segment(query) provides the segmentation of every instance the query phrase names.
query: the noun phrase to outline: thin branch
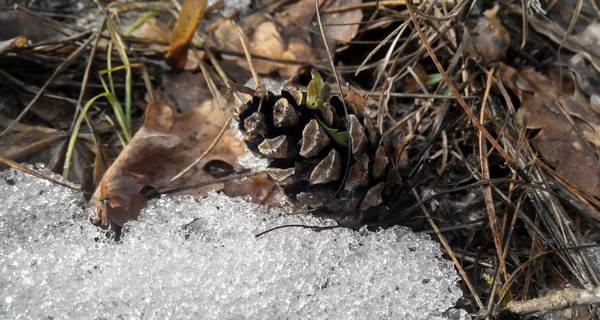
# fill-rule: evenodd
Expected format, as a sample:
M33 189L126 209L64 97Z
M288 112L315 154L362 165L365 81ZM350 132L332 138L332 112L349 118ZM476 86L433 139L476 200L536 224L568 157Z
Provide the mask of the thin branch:
M537 312L543 313L552 310L562 310L574 307L593 304L600 304L600 287L596 287L589 289L567 288L552 293L543 297L524 301L511 301L506 308L511 312L522 315Z

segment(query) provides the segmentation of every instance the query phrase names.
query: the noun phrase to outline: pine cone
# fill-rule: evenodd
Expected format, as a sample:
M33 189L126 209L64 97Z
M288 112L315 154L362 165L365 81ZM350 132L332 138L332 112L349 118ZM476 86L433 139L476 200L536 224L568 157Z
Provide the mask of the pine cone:
M268 171L269 175L281 185L285 193L292 201L301 203L311 208L333 213L337 217L352 215L354 221L359 222L385 211L387 202L399 189L400 179L393 165L393 150L381 137L373 121L364 115L364 104L357 101L355 92L351 98L345 97L349 115L345 117L344 106L340 96L328 96L328 87L322 85L316 89L310 86L315 80L315 74L308 88L308 93L295 88L285 88L279 96L267 91L264 95L256 94L244 104L236 107L234 114L249 149L260 157L271 159Z

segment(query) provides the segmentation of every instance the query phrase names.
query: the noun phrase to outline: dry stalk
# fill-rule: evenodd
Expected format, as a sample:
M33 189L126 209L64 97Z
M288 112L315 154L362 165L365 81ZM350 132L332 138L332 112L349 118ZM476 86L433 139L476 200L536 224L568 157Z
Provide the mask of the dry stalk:
M523 315L538 312L544 313L553 310L562 310L579 306L594 304L600 304L600 288L599 286L589 289L567 288L556 291L546 296L524 301L511 301L506 308L511 312Z

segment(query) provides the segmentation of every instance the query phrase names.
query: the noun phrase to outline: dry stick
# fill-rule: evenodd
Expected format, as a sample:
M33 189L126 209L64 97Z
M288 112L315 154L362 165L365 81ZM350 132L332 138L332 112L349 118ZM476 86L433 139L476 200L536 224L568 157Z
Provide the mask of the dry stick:
M257 234L255 234L255 238L257 238L262 236L266 234L279 229L288 228L294 227L299 228L311 229L312 231L319 232L321 231L334 229L341 228L345 228L343 227L338 225L328 226L306 225L296 224L289 224L285 225L282 225L271 228L261 232Z
M212 142L210 146L201 154L199 158L198 158L190 165L181 172L176 175L169 180L165 185L168 185L172 183L176 180L178 179L190 170L208 155L220 140L226 130L229 126L230 120L231 122L232 117L229 117L221 129L219 133Z
M600 287L595 287L591 289L566 288L552 293L546 296L525 301L511 301L506 308L511 312L523 315L538 312L544 313L551 310L562 310L578 306L593 304L600 304Z
M46 180L52 183L69 189L76 192L86 192L80 189L46 176L36 171L30 169L10 159L6 158L0 154L0 162L1 162L13 168L41 179Z
M92 49L88 58L88 62L82 78L80 93L77 101L76 108L77 109L74 113L73 119L69 131L72 131L75 125L75 123L79 115L79 112L82 112L82 107L81 107L89 79L89 76L91 68L98 45L101 38L100 35L103 29L106 22L105 18L100 28L94 36L96 37L96 41L92 47ZM88 116L86 114L85 120L88 126L93 131L93 127L92 127Z
M562 90L563 86L562 73L562 60L561 51L563 47L566 40L572 33L583 6L583 0L577 0L576 7L567 30L559 45L557 52L559 71L559 90Z
M530 259L517 267L510 275L508 279L504 284L501 292L499 296L499 301L502 301L510 288L512 286L512 282L516 280L517 277L524 269L529 267L529 265L535 262L539 259L547 255L564 251L579 250L593 248L598 248L600 245L596 244L587 244L566 248L562 248L552 249L538 254L534 256Z
M79 113L83 111L82 107L82 103L87 87L90 72L98 45L101 38L101 33L104 28L106 23L106 19L104 19L100 27L95 35L96 40L91 50L83 77L80 92L76 106L76 112L74 112L73 120L69 129L70 134L74 134L73 131L76 125L77 119L79 117ZM95 158L97 160L101 153L101 143L99 137L98 137L88 115L85 113L84 119L93 136L97 154ZM96 182L95 177L97 177L98 169L103 168L103 166L97 166L95 162L94 166L93 175L94 182ZM68 155L70 151L66 150L66 155ZM64 169L63 172L64 175Z
M433 61L440 74L457 100L460 105L471 121L492 145L511 168L519 172L519 176L527 181L529 180L527 176L516 165L507 153L484 127L479 121L477 117L462 98L455 86L449 78L427 41L425 36L420 28L414 12L412 1L408 0L406 3L411 19L420 38L425 48L428 52L430 57Z
M316 14L318 24L320 32L327 54L328 59L337 84L339 88L340 92L342 92L342 86L334 63L332 54L328 44L321 19L319 4L319 0L315 0ZM350 163L351 157L347 156L346 169L342 180L340 185L336 191L333 197L335 197L343 190L345 183L350 167ZM345 120L348 125L350 123L349 116L348 108L344 99L343 96L341 100L345 115ZM348 156L352 154L351 143L348 143Z
M46 81L34 97L17 117L14 121L7 126L7 128L0 133L0 136L4 136L4 135L12 130L27 113L30 109L35 103L41 97L45 90L59 74L67 68L83 51L91 42L95 37L91 36L78 48L63 62L58 66L52 74Z
M255 69L254 69L251 57L251 54L248 48L248 46L245 40L243 31L233 20L232 22L235 27L241 42L245 57L249 66L251 74L256 86L257 92L262 83Z
M494 278L496 278L499 273L505 276L506 272L505 262L503 259L504 256L498 224L492 196L491 185L487 184L482 186L483 190L484 200L491 230L492 232L494 243L499 261L499 272L496 272ZM481 166L481 173L484 180L490 179L489 166L486 143L481 134L479 134L479 154ZM486 102L490 91L495 70L491 68L488 72L485 92L483 96L480 111L480 120L483 124L485 118ZM487 308L488 313L491 313L493 306L494 298L497 284L495 280L492 286Z
M438 237L446 252L447 252L461 276L466 285L469 289L478 306L480 310L486 310L476 291L468 277L444 236L441 233L435 222L414 188L413 187L412 192L426 218Z
M158 190L158 194L170 194L183 191L197 188L228 181L240 179L257 175L264 172L252 172L244 171L242 172L235 172L225 177L213 179L214 180L199 182L191 185L181 186L166 189Z

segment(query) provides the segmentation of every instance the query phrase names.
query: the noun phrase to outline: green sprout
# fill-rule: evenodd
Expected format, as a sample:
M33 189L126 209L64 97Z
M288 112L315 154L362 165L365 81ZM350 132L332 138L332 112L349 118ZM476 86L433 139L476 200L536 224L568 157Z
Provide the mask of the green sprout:
M334 141L338 144L342 146L348 146L348 141L349 133L346 131L340 131L337 129L328 127L317 115L315 118L319 124Z
M321 108L325 102L330 98L330 87L324 81L319 72L311 69L311 74L312 78L307 87L306 105L308 109L315 110ZM319 124L336 143L342 146L348 146L348 139L349 135L347 131L340 131L337 129L328 127L315 113L315 118Z
M311 69L311 74L312 78L310 82L307 87L307 91L306 104L308 108L314 110L320 108L327 99L329 99L330 93L330 88L324 81L319 72Z

